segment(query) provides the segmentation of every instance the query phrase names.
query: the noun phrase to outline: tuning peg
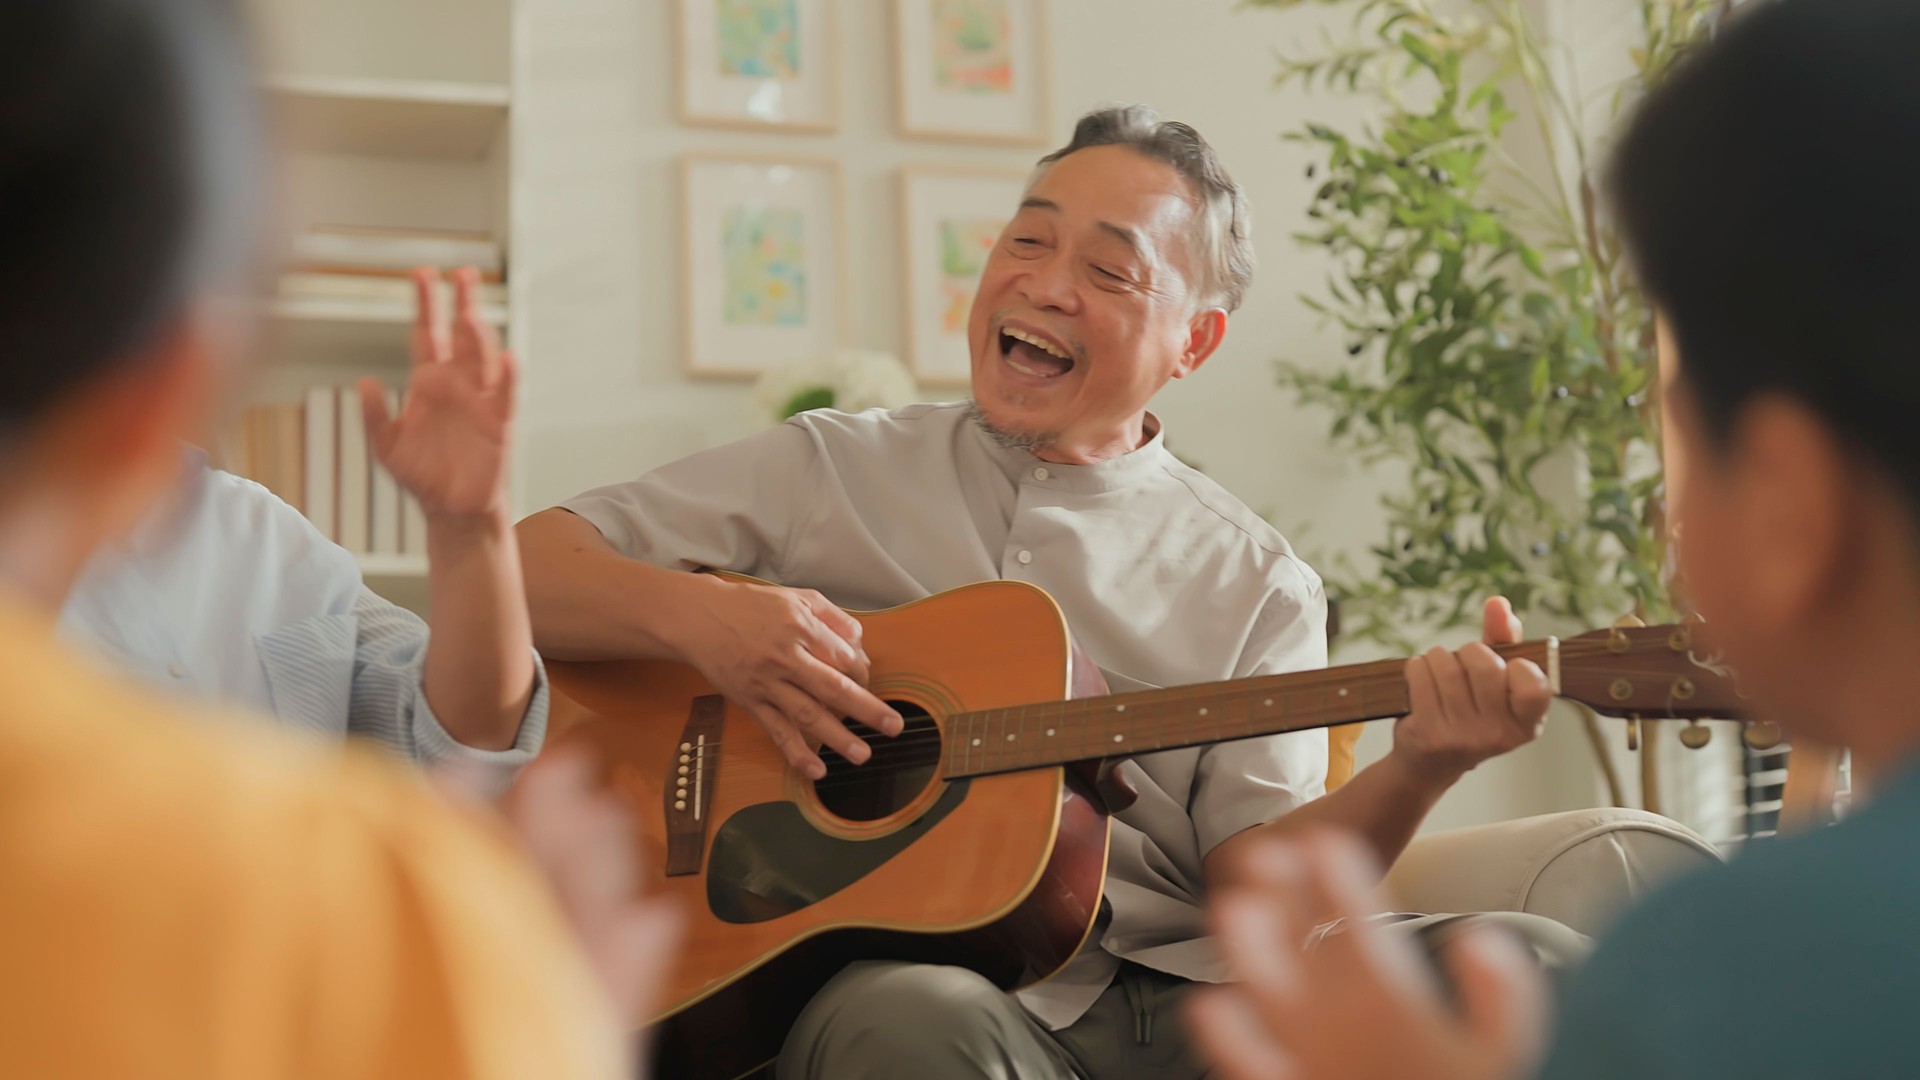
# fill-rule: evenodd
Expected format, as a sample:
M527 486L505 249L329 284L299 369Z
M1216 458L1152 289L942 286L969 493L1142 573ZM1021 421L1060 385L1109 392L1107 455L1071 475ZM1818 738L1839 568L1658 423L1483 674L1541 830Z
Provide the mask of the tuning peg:
M1748 725L1741 736L1748 747L1756 751L1763 752L1776 748L1782 741L1782 735L1777 725L1771 722L1761 722Z
M1610 651L1617 654L1626 652L1631 646L1631 641L1623 630L1643 628L1646 624L1644 620L1630 614L1618 618L1612 625L1607 644Z
M1712 730L1696 719L1679 732L1679 741L1688 748L1695 750L1702 749L1710 743L1712 736Z
M1634 715L1626 717L1626 735L1627 749L1631 752L1640 750L1641 733L1640 726L1641 720L1639 716Z

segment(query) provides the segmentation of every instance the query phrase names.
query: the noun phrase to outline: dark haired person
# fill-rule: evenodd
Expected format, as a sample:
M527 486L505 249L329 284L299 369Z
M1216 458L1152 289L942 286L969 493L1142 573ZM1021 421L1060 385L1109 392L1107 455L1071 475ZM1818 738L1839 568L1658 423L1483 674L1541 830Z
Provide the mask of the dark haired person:
M849 608L885 608L976 581L1010 578L1045 587L1114 689L1190 683L1324 666L1326 609L1319 580L1276 531L1214 482L1170 456L1149 402L1169 381L1200 375L1250 282L1253 258L1246 200L1198 132L1134 106L1086 115L1067 146L1043 160L986 264L970 318L973 402L847 415L824 410L578 498L521 524L537 646L560 658L669 657L693 664L786 749L792 766L819 776L814 740L862 762L869 751L836 718L897 732L899 717L860 685L868 667ZM1393 752L1326 796L1327 737L1318 731L1143 755L1121 766L1142 796L1115 819L1106 890L1111 915L1061 974L1014 997L959 967L856 963L813 999L789 1036L778 1067L782 1079L1200 1076L1173 1013L1187 986L1226 974L1207 936L1201 897L1237 873L1238 852L1257 836L1330 820L1364 831L1386 859L1401 850L1440 795L1477 763L1534 737L1549 699L1543 673L1476 644L1457 655L1438 650L1410 666L1415 714L1397 726ZM701 566L740 571L807 590L735 584L687 571ZM1488 639L1516 637L1520 628L1503 601L1487 608Z
M1665 404L1670 502L1687 589L1761 710L1802 740L1852 748L1857 768L1880 779L1846 822L1814 833L1752 845L1730 864L1676 883L1621 922L1567 991L1543 1065L1534 1062L1545 1002L1523 965L1492 939L1461 946L1451 959L1460 1011L1441 1005L1428 972L1398 943L1363 926L1335 947L1300 954L1297 933L1331 914L1374 911L1364 852L1337 836L1262 852L1254 886L1219 900L1216 914L1245 982L1196 1005L1203 1041L1229 1080L1425 1077L1440 1079L1878 1078L1920 1075L1913 1016L1920 986L1920 679L1912 660L1920 648L1920 378L1913 328L1920 277L1920 222L1910 196L1920 157L1920 7L1907 0L1771 0L1755 4L1644 102L1616 155L1613 199L1641 277L1674 339Z
M0 916L0 1075L27 1077L609 1077L627 1074L606 991L569 935L551 895L508 845L405 775L371 758L323 754L242 722L219 727L96 672L54 642L54 622L67 591L95 551L142 521L179 475L181 438L208 425L236 368L226 296L246 274L261 162L240 30L219 0L62 0L0 8L0 328ZM607 952L646 951L659 936L623 890L603 888L609 870L556 859L555 836L602 851L608 808L576 799L568 773L542 771L532 781L522 819L576 917L594 916Z

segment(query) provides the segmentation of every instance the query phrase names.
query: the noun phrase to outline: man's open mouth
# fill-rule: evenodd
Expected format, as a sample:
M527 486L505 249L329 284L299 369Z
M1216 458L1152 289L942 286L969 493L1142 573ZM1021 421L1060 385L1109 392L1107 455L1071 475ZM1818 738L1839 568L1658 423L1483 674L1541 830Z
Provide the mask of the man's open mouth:
M1021 373L1040 378L1055 378L1070 372L1076 363L1062 345L1042 335L1018 328L1006 327L999 332L999 346L1008 364Z

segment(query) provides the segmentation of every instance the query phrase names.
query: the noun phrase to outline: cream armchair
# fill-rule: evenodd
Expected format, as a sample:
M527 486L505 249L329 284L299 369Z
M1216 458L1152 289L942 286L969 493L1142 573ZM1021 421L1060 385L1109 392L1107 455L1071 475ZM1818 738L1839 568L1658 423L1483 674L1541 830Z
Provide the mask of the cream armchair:
M1432 834L1412 843L1389 872L1386 883L1398 910L1455 913L1510 911L1544 916L1589 936L1597 936L1625 909L1674 876L1722 861L1716 849L1697 833L1672 820L1640 810L1605 808L1557 813Z
M1697 833L1670 819L1640 810L1604 808L1551 814L1434 834L1416 840L1399 858L1386 879L1396 907L1402 911L1437 913L1512 911L1546 916L1588 936L1596 936L1619 914L1659 884L1683 872L1722 861L1716 849ZM1351 778L1360 725L1329 729L1329 791Z

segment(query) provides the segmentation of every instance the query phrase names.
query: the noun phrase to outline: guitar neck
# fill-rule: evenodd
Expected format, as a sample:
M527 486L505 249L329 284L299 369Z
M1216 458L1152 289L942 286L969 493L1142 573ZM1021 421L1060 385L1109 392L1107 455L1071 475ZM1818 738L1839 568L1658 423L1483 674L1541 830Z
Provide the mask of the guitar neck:
M1062 765L1074 762L1147 753L1407 715L1411 708L1404 661L1392 660L1285 674L957 714L948 719L945 732L944 775L951 779ZM1495 648L1506 659L1530 659L1540 666L1558 693L1559 644L1556 638Z

